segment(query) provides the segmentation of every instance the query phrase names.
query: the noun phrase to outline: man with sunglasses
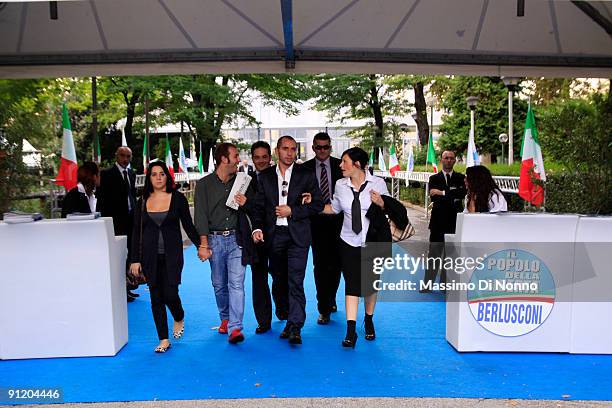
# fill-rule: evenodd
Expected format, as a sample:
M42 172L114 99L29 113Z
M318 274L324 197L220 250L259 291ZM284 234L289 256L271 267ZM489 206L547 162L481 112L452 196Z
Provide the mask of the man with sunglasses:
M317 323L324 325L329 323L331 314L337 310L336 303L336 295L340 282L341 270L339 252L339 239L342 226L342 215L337 214L333 215L318 214L311 217L312 244L314 271L314 276L317 294L317 303L319 314ZM340 168L341 160L331 156L332 148L330 136L325 132L321 132L314 135L312 148L315 154L314 158L305 162L304 166L315 173L321 191L324 204L330 204L333 197L336 181L342 178L342 172Z
M290 344L302 344L301 331L306 317L305 310L306 301L303 286L309 246L311 242L310 217L322 211L324 205L315 174L304 166L295 164L297 153L297 142L290 136L283 136L277 142L276 153L278 157L278 165L268 168L259 174L253 221L255 228L252 235L255 242L264 241L270 257L270 268L273 275L273 293L277 294L277 307L284 308L288 311L287 323L280 335L281 339L289 339ZM303 204L303 193L311 193L312 199L309 204Z

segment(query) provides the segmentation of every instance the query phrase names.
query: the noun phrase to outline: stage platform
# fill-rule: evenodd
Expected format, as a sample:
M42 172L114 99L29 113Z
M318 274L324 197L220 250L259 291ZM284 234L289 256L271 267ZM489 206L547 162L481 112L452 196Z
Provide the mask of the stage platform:
M303 330L304 345L293 347L277 337L285 323L274 320L272 331L262 335L254 335L256 325L252 309L250 275L247 269L247 291L245 320L246 342L236 346L228 344L227 339L212 329L219 324L210 277L209 264L198 261L194 247L187 248L181 295L186 313L186 331L183 339L176 341L166 355L152 353L157 341L146 287L139 288L140 298L129 305L129 343L114 357L44 359L0 361L0 387L62 387L65 402L87 402L299 397L440 397L605 400L612 400L612 356L526 353L457 353L445 339L445 306L444 302L378 303L375 315L377 338L373 343L363 339L363 304L360 308L358 325L359 339L355 350L343 349L340 343L345 333L343 296L338 296L338 310L329 326L316 325L317 311L311 265L307 273L307 322ZM48 341L55 341L53 333L48 333ZM431 300L441 299L438 294L431 294Z

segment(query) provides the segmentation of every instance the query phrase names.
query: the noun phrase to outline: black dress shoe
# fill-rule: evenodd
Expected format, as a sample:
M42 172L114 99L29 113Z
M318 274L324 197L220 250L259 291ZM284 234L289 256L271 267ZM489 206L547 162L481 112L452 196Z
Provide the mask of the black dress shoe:
M289 323L288 322L280 334L280 336L278 336L282 339L288 339L290 336L292 325Z
M338 312L337 311L337 306L335 303L331 308L331 312L334 313Z
M135 298L132 297L128 295L127 298L127 302L130 303L128 302L133 302Z
M356 331L352 336L347 335L347 336L342 342L342 346L346 348L350 348L349 347L354 349L358 338Z
M261 334L265 333L271 329L271 326L269 325L258 325L258 326L255 331L256 334Z
M130 296L134 298L136 298L140 296L139 294L129 291L127 291L128 296Z
M294 345L298 344L302 344L302 340L300 330L292 330L289 336L289 343Z
M330 316L328 315L320 314L318 318L317 323L320 325L327 325L330 321Z
M284 311L277 311L276 314L277 318L282 321L288 319L288 312Z

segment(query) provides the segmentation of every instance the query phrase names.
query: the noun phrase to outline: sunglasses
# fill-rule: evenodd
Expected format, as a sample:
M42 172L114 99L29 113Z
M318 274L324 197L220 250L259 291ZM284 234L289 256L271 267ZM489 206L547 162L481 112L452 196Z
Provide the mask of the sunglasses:
M283 181L282 184L282 193L281 191L282 197L286 197L288 194L287 188L288 184L288 182L287 181Z
M331 145L316 145L314 148L317 150L327 150L331 149Z

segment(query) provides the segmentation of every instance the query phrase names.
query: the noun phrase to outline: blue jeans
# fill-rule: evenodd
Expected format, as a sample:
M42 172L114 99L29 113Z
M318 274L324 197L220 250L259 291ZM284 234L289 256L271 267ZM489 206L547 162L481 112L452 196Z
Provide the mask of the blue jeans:
M245 294L244 288L245 272L245 266L242 265L242 249L237 245L236 238L234 234L226 236L208 234L208 243L212 251L212 256L209 258L211 266L211 277L220 318L222 320L229 320L228 328L230 332L235 329L243 329L242 323L244 314Z

